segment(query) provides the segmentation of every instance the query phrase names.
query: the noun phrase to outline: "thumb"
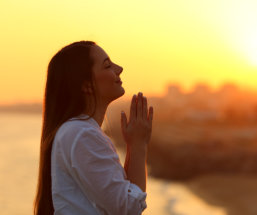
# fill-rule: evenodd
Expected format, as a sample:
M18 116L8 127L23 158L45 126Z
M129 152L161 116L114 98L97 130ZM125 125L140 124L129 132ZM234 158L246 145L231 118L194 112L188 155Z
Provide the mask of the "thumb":
M124 111L121 111L121 127L123 132L127 127L127 119L126 115Z

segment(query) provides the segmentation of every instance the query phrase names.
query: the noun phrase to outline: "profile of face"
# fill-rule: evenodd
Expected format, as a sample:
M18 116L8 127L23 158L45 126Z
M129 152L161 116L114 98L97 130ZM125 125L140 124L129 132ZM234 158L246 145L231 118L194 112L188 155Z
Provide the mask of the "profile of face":
M122 87L122 83L120 77L121 72L124 71L122 67L112 62L111 60L105 51L100 47L96 45L95 45L91 47L90 54L94 61L93 70L93 71L95 78L95 82L96 86L94 87L97 98L102 102L107 103L107 104L116 99L122 96L125 92L124 88ZM89 90L93 89L89 87L88 90Z

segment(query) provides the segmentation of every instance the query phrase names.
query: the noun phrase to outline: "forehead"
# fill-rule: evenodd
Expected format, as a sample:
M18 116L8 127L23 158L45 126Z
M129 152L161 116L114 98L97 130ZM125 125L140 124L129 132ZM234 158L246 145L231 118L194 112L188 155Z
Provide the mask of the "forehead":
M96 63L103 63L104 59L107 59L105 58L109 57L105 51L100 47L96 45L94 46L92 46L90 52L91 50L91 55Z

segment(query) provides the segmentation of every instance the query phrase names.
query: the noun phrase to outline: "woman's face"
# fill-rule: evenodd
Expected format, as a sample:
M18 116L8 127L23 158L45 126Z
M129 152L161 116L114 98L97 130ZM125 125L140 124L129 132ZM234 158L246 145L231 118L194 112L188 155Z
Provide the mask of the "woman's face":
M104 50L100 47L96 45L95 45L91 47L91 51L90 53L94 60L93 72L94 72L96 84L96 97L100 97L101 101L109 103L110 102L122 96L125 92L124 88L122 87L122 83L120 78L120 74L123 70L124 69L120 66L112 62L109 57Z

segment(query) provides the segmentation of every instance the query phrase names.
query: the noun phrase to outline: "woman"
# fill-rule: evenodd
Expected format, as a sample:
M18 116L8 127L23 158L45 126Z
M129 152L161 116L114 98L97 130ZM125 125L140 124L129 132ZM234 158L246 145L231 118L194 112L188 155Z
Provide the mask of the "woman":
M43 115L38 184L36 196L34 203L34 215L41 215L100 215L104 214L113 215L134 215L141 214L146 207L146 183L147 171L146 166L147 146L150 140L152 127L153 107L147 108L147 99L140 93L132 97L129 120L124 112L121 113L121 123L122 133L127 146L126 160L123 168L115 149L110 139L101 129L106 110L110 103L124 94L124 90L119 76L123 68L112 62L104 50L93 41L81 41L70 44L59 51L51 60L48 66L47 78L45 91Z

